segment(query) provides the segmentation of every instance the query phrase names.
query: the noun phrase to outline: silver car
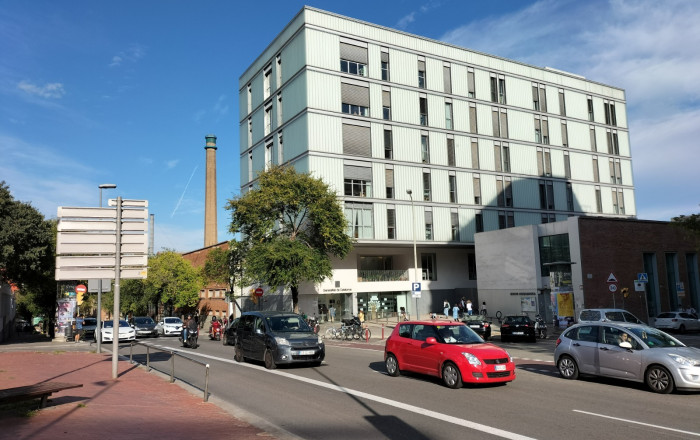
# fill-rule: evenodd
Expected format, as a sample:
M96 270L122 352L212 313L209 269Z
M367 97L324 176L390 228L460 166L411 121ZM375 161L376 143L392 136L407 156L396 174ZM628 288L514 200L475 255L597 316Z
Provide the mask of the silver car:
M561 376L567 379L577 379L580 374L603 376L646 383L651 390L658 393L670 393L673 389L700 390L700 349L686 346L681 342L660 330L640 324L608 322L580 323L569 328L558 338L554 356L554 360Z

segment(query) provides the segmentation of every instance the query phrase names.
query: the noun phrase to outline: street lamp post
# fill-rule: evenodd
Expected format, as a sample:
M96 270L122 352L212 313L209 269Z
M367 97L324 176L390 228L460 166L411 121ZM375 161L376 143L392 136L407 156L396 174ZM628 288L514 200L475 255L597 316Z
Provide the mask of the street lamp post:
M102 284L102 278L98 278L98 289L96 323L97 324L96 329L95 337L97 342L97 352L100 353L101 351L101 306ZM105 189L114 189L118 186L115 184L98 184L99 192L99 206L101 209L103 205L102 190Z
M412 195L412 191L413 190L409 189L406 191L409 196L411 202L412 214L412 225L413 245L414 267L414 282L419 282L418 274L417 255L416 245L415 214L415 210L414 201ZM416 309L415 313L416 319L419 319L418 306L418 296L416 296Z

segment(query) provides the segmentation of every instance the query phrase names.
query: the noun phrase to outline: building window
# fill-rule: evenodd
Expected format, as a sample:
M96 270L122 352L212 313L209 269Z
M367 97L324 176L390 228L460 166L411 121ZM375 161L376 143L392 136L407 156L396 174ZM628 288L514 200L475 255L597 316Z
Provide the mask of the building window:
M532 85L533 107L535 111L547 112L546 90L544 85L540 84L533 83Z
M364 86L346 83L341 83L341 91L342 113L361 116L369 116L368 110L370 102L369 95L369 88Z
M423 173L423 200L426 201L431 201L431 175L429 171L424 170Z
M539 184L540 208L546 210L554 210L555 206L553 186L553 181L540 181Z
M248 114L250 114L252 110L252 86L253 85L249 84L247 86L247 110Z
M591 96L588 96L587 98L588 116L588 120L591 122L595 121L594 120L594 114L593 101Z
M544 149L537 148L538 173L541 176L552 177L551 157L551 153L549 149Z
M444 92L448 94L452 94L451 81L451 69L449 65L444 65L443 68L443 78Z
M281 88L282 82L282 65L281 54L276 55L276 79L277 89Z
M433 238L433 226L432 211L427 210L424 212L425 228L425 239L428 240L432 240Z
M343 103L342 106L342 112L346 114L354 115L359 116L368 116L368 107L353 104Z
M500 207L513 207L512 189L511 178L503 178L502 176L498 176L496 181L497 185L497 205Z
M446 129L451 130L453 129L453 120L452 103L450 102L446 102L445 105L445 123Z
M266 106L264 110L264 122L265 126L264 135L266 136L270 134L271 132L271 122L272 106L271 104L267 106Z
M418 87L421 88L425 89L426 87L426 76L425 61L423 60L419 60L418 63Z
M345 202L345 214L348 225L348 235L354 238L370 239L373 238L372 205L367 203L351 203Z
M507 144L503 144L501 148L502 154L501 156L502 160L502 167L504 172L509 172L511 171L510 158L510 150L508 145Z
M474 72L473 68L468 68L467 78L468 82L468 97L471 98L475 98L475 81Z
M271 139L265 146L265 170L268 170L272 165L272 157L273 143Z
M385 159L392 159L393 157L393 148L392 131L385 128L384 133L384 153Z
M625 214L624 194L622 189L618 189L618 199L619 213L623 215Z
M616 188L612 188L612 195L613 213L615 214L619 214L618 201L618 193Z
M431 253L432 254L421 254L422 279L426 280L437 281L436 260L436 255Z
M282 96L280 92L277 96L277 127L281 127L283 123L283 115L282 108L283 110L282 103Z
M559 114L562 116L566 116L565 95L565 93L563 89L559 89Z
M499 220L499 229L511 228L515 226L514 219L514 213L511 211L500 211L498 216Z
M366 64L361 63L353 61L341 59L341 72L362 76L366 76L366 68L367 68Z
M387 239L396 239L396 214L394 208L387 208Z
M542 213L541 216L541 223L543 224L556 222L556 218L555 214L551 213Z
M507 111L504 109L499 111L500 110L497 108L492 109L492 113L493 137L501 137L508 138L508 132Z
M370 167L363 167L351 165L344 165L344 195L354 197L372 197L372 185L371 174L372 172Z
M252 118L249 118L248 121L248 147L252 147L253 131L252 122Z
M471 146L472 168L475 169L479 169L480 166L479 155L478 141L474 138L471 142Z
M549 144L548 122L547 119L536 117L535 120L535 142L547 145Z
M391 93L387 90L382 90L382 116L384 120L391 120Z
M369 126L349 124L350 123L342 123L343 137L343 154L354 156L371 157L371 131Z
M590 143L591 151L597 151L597 145L596 140L595 127L590 125L589 129L590 139Z
M468 261L468 279L471 280L477 280L476 261L475 254L473 253L469 253L468 255L467 253Z
M421 135L421 158L423 163L430 163L430 148L429 139L428 135Z
M542 276L549 276L552 265L548 263L563 262L571 262L570 252L569 239L568 234L556 234L558 235L545 236L539 237L539 247L541 270Z
M394 177L393 168L387 168L385 171L385 176L386 198L388 199L394 199Z
M269 64L264 68L264 99L266 99L270 96L271 90L271 82L272 66L273 65Z
M460 233L459 220L459 216L457 212L451 212L451 240L454 241L460 241Z
M506 104L506 99L505 78L503 75L499 75L491 74L490 80L491 96L491 101L495 103Z
M605 123L608 125L616 126L617 125L616 121L616 117L615 106L614 102L606 102L604 103L605 115Z
M282 132L278 132L278 153L277 151L278 158L278 162L276 163L280 164L284 163L284 157L283 138L283 134Z
M564 122L562 122L561 127L562 144L564 147L568 147L568 135L567 124Z
M618 134L615 130L611 131L609 129L606 133L607 137L608 150L608 154L619 155L619 149Z
M595 187L596 207L596 212L599 213L603 213L602 204L601 190L599 186Z
M609 158L610 183L617 184L622 184L621 168L620 159L615 159Z
M481 205L482 202L481 197L480 176L476 174L473 178L474 205Z
M572 184L567 182L566 186L567 206L567 210L571 212L575 211L574 210L574 199L573 195Z
M592 161L594 182L600 182L598 161L597 157L593 157Z
M478 128L477 121L477 117L476 106L471 104L470 103L469 112L469 116L470 132L475 133L477 133Z
M367 76L367 66L368 60L367 51L367 47L358 42L358 45L341 42L340 45L340 66L341 72L362 76Z
M383 48L381 54L381 79L385 81L389 81L390 80L389 73L389 55L388 50Z
M419 101L420 121L420 125L425 126L429 125L428 124L428 113L427 98L425 97L419 97Z
M454 139L452 138L447 138L447 152L448 166L453 167L454 167L456 163L455 160L455 146Z
M248 180L250 183L253 179L253 155L251 150L248 154Z
M482 213L476 213L475 216L475 230L478 234L478 232L483 232L484 230L483 215Z
M569 154L565 153L564 158L565 178L570 179L571 177L571 173L570 158Z
M456 176L454 175L450 175L448 176L449 188L449 199L451 203L456 203L457 199L456 191Z

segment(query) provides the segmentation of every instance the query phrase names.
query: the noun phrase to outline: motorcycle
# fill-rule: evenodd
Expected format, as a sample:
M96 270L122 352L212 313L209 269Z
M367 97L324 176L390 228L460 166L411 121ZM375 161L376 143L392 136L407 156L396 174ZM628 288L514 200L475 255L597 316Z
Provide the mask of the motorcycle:
M210 330L209 334L210 340L214 340L219 341L221 340L222 330L221 326L217 326L219 327L212 327Z
M186 329L184 329L179 337L179 341L180 341L183 347L188 348L196 349L198 345L197 343L198 337L198 330L191 331L187 330L187 339L184 338L184 333Z
M535 335L541 339L546 339L547 337L547 326L543 318L538 314L535 318Z

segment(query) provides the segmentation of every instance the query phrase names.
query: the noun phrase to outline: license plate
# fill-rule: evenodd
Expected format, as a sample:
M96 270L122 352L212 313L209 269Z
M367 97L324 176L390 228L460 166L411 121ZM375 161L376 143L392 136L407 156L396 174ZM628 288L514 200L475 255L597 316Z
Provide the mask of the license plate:
M506 369L506 365L495 365L495 371L505 371Z
M513 332L514 335L524 335L524 332Z
M480 328L480 325L470 325L471 328Z
M313 350L301 350L300 352L299 350L297 354L302 356L309 355L314 355L315 351Z

